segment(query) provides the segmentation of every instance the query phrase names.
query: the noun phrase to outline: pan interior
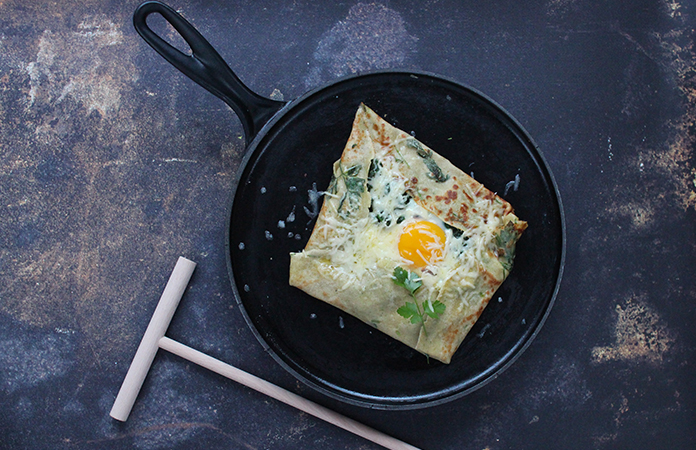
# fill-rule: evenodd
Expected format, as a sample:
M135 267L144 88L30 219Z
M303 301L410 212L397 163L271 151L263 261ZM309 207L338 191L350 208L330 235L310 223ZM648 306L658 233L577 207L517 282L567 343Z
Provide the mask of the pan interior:
M343 80L293 101L254 139L232 203L229 236L230 265L236 297L252 330L278 361L300 379L330 396L358 405L388 409L417 408L455 398L478 388L510 364L536 334L553 302L561 274L564 255L564 227L559 199L550 173L532 141L514 120L485 96L458 84L425 74L377 73ZM308 192L327 188L333 162L340 157L360 101L365 103L388 121L413 135L491 189L502 195L515 207L516 214L530 225L518 244L515 267L448 365L431 360L347 314L288 285L289 253L304 249L322 200L312 204Z

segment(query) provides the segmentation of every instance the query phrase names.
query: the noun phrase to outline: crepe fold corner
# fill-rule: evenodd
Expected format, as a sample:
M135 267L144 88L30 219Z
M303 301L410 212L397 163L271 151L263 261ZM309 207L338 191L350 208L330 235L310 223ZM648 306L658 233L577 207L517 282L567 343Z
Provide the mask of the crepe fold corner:
M290 255L290 284L352 315L412 348L447 364L512 268L516 243L528 225L515 215L511 205L415 138L385 121L362 103L355 116L351 133L340 159L334 163L332 180L325 192L323 204L305 250ZM410 221L427 219L441 227L447 236L441 252L423 267L416 267L399 252L404 226ZM426 307L440 302L445 308L439 315L422 314L421 320L411 320L398 310L409 303ZM397 266L415 274L422 286L413 294L394 282L394 270Z

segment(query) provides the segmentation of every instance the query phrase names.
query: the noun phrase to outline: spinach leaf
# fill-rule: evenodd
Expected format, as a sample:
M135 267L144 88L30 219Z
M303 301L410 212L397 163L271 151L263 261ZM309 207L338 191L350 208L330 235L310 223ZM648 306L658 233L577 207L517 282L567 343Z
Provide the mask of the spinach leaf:
M498 234L495 235L494 240L495 244L498 248L499 261L503 268L505 275L509 274L512 269L515 252L515 248L514 244L517 236L517 231L515 230L513 222L508 222L504 228L500 230Z
M442 170L432 158L432 151L424 148L416 139L408 139L405 144L416 151L417 155L423 159L426 166L430 172L427 176L437 182L441 183L447 181L451 176L444 174Z
M356 164L344 170L342 165L339 161L339 173L338 177L333 177L328 190L330 193L335 194L338 190L338 180L343 180L346 190L341 199L337 208L339 215L344 218L350 216L350 211L359 208L362 195L365 191L366 185L366 180L358 176L362 168L362 164ZM350 209L344 208L347 199Z

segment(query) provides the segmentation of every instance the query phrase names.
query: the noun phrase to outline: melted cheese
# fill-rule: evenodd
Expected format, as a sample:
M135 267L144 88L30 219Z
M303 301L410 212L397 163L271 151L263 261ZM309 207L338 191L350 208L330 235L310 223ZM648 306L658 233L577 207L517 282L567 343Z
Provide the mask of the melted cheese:
M481 198L477 196L478 192L468 192L476 200L473 209L477 214L470 215L467 228L456 231L441 219L420 205L406 185L407 180L400 170L402 164L392 145L378 154L372 162L371 175L367 181L367 187L370 198L370 211L368 216L356 221L343 221L336 215L329 215L317 229L324 239L320 247L308 250L306 254L324 259L325 275L341 283L341 291L353 285L360 285L363 291L377 280L390 277L395 266L402 266L418 273L423 282L422 295L431 300L439 300L460 310L467 309L476 299L468 294L481 291L480 273L492 270L495 279L502 278L502 272L494 269L497 263L495 240L496 230L500 227L501 219L491 198ZM438 258L422 258L430 263L420 267L414 266L412 261L403 257L399 251L399 243L407 226L418 221L427 221L442 230L446 241ZM325 193L327 202L335 209L340 201L340 196Z
M465 173L406 133L391 126L363 105L358 110L352 131L340 160L334 164L333 178L324 196L321 212L305 250L291 255L290 284L355 316L414 348L448 363L452 355L510 269L516 240L527 225L513 214L512 207ZM439 316L421 316L423 321L412 323L397 310L414 300L425 308L423 302L440 302ZM414 273L422 283L413 298L408 290L392 282L396 266Z

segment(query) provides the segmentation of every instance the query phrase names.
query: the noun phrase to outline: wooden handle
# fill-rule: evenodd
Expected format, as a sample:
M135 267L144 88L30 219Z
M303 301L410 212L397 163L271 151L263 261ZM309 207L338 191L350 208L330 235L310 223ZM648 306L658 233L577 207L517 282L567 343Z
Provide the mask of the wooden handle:
M110 413L111 417L120 421L126 421L130 413L136 398L140 390L159 347L158 342L164 336L184 292L197 264L181 256L177 262L158 303L117 396Z
M110 413L112 418L122 421L126 421L158 349L161 348L257 391L387 448L394 450L419 450L418 448L396 439L266 381L173 340L165 336L166 331L193 272L196 264L188 259L180 257L163 292L120 389Z
M314 416L337 426L389 449L398 450L418 450L418 448L394 438L295 394L271 383L182 344L163 335L159 341L159 347L185 359L273 398Z

